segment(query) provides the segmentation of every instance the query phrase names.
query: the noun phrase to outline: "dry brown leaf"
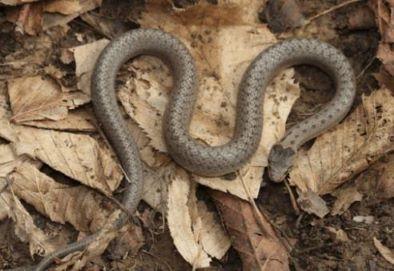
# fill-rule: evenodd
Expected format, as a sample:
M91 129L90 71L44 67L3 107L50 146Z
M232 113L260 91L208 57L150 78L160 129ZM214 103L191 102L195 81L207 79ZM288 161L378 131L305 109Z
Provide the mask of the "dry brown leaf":
M39 76L33 77L24 77L8 81L8 92L9 94L11 107L13 114L11 118L12 122L21 124L27 121L42 120L60 120L66 118L68 110L68 93L62 93L59 85L53 81L44 79Z
M74 186L58 183L50 177L39 171L37 168L25 163L16 168L10 175L11 184L14 191L17 196L35 207L36 210L47 216L53 221L63 224L67 221L74 226L77 230L85 232L95 232L104 224L111 210L102 208L105 198L94 191L84 186Z
M377 165L377 169L381 174L379 178L377 189L379 194L379 197L385 199L389 199L394 197L394 154L389 155L389 161L387 162L382 162L381 164Z
M382 38L378 48L377 57L381 60L384 65L384 69L392 76L394 76L394 52L392 48L391 48L394 41L394 17L392 13L394 8L394 4L392 1L382 0L373 0L368 2L374 11L378 27L378 28Z
M198 211L197 206L201 206L202 202L198 204L195 196L195 192L190 181L189 176L184 170L178 168L177 172L174 176L168 190L167 219L171 235L173 237L174 243L181 255L195 268L200 268L209 267L211 259L210 256L221 258L226 252L230 246L230 241L224 232L222 228L208 211L205 207Z
M378 239L374 237L373 239L374 243L375 246L384 259L385 259L390 263L394 265L394 251L391 250L382 244Z
M64 240L60 243L55 240L51 237L45 235L39 228L34 225L33 219L16 196L8 188L0 193L0 206L7 212L7 216L11 217L15 224L15 232L18 237L24 242L29 242L30 255L34 255L36 254L40 255L44 255L53 251L59 248L59 246L64 245ZM3 188L6 184L4 179L0 179L0 187Z
M388 89L381 89L374 92L368 97L363 97L363 103L354 110L354 112L332 131L328 132L317 138L313 146L308 150L300 150L297 155L293 168L290 173L290 182L298 187L302 193L310 190L320 195L332 192L334 189L358 173L366 168L384 154L390 152L394 147L391 141L394 131L394 98Z
M59 13L65 15L69 15L80 12L82 8L80 1L70 0L50 0L45 3L44 10L46 12L55 13Z
M92 113L84 109L80 109L82 110L77 110L69 111L66 118L61 120L54 121L50 120L30 121L25 121L22 125L29 126L39 128L43 128L64 131L90 132L96 132L96 123Z
M76 65L76 75L78 78L78 82L77 87L81 90L86 94L90 96L90 88L91 76L96 62L98 58L100 53L109 42L107 39L102 39L97 41L76 47L69 49L74 53L74 57Z
M104 144L100 144L94 139L87 135L62 132L25 127L7 124L7 120L1 120L5 125L0 126L0 137L8 135L14 150L17 155L27 155L35 159L38 159L53 168L74 179L79 181L84 184L97 189L108 195L118 187L122 179L123 175L120 168Z
M334 236L333 235L335 241L346 242L350 241L349 240L348 236L345 231L341 229L337 229L333 227L328 226L327 228L329 232L333 234Z
M30 35L36 35L42 31L58 25L64 25L76 18L80 15L101 5L101 0L52 0L48 1L40 1L36 3L28 3L10 10L7 15L8 20L16 24L16 30L22 33L26 33ZM24 4L22 2L33 2L31 1L12 1L2 0L0 3L5 2L10 5Z
M125 227L119 231L114 229L113 226L114 221L118 218L122 211L119 210L112 213L108 218L106 222L100 229L99 234L95 242L91 242L86 249L82 251L78 251L68 255L58 262L60 264L53 269L57 271L70 270L76 271L82 270L89 260L103 254L105 250L109 244L120 232L124 231L126 227Z
M15 5L19 5L32 2L41 1L39 0L0 0L0 3L6 5L10 5L14 6Z
M270 223L262 216L258 216L252 206L247 202L228 194L213 190L211 194L221 214L227 229L233 240L233 246L238 252L242 260L243 266L243 270L289 270L289 256L286 249L278 238Z
M350 186L350 187L336 191L332 194L337 198L331 211L332 216L333 215L340 215L344 213L354 202L361 201L363 197L363 194L359 192L357 186Z
M305 24L306 20L300 8L299 2L296 0L279 0L275 1L268 1L266 6L264 10L264 15L265 19L273 32L284 32L301 26Z
M23 34L26 33L30 35L36 35L40 32L42 28L43 12L43 2L38 2L36 3L28 3L20 7L14 8L7 11L7 20L11 22L15 23L16 26L14 30Z
M314 192L310 190L309 190L305 192L300 192L298 197L297 202L299 206L303 210L310 214L314 214L321 218L322 218L329 213L329 210L324 200L318 195Z

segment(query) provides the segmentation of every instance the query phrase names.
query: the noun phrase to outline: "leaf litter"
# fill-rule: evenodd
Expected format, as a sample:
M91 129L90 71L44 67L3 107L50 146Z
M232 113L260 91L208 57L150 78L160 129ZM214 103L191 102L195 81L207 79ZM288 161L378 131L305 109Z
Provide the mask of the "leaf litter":
M57 271L72 265L74 269L82 268L88 259L101 254L117 234L107 227L118 213L107 213L101 206L96 218L77 217L78 199L95 195L86 204L87 214L104 197L81 185L75 188L58 184L56 197L76 203L69 211L55 205L64 203L51 200L54 196L48 191L37 190L38 179L56 186L55 180L39 170L42 162L72 179L94 188L109 196L119 186L122 173L109 151L98 139L83 133L96 131L90 110L77 108L89 101L89 83L94 63L99 53L109 41L105 39L62 50L65 65L75 60L78 92L70 91L58 82L41 77L26 76L9 80L8 91L12 111L0 109L0 136L10 143L0 145L4 152L0 156L0 179L12 171L14 198L18 196L55 221L62 223L69 222L77 229L83 231L96 231L95 225L106 225L102 231L102 241L95 243L84 253L69 255ZM264 121L263 136L260 146L251 162L230 180L202 178L185 172L172 162L166 153L166 147L160 135L162 117L173 82L170 71L162 62L150 57L142 57L127 65L125 74L134 76L126 80L117 95L130 118L127 123L138 143L143 161L147 164L144 198L152 207L166 214L170 230L179 253L195 268L209 266L212 257L222 258L230 245L230 240L219 221L203 202L195 197L196 183L232 194L243 199L256 198L260 188L261 178L270 148L283 136L287 117L294 102L299 97L299 89L293 78L293 71L289 70L278 76L267 91L264 107ZM196 60L200 76L199 99L190 130L193 136L206 144L218 145L230 140L234 123L234 110L239 81L244 70L255 55L276 40L265 26L258 22L257 15L261 5L259 1L237 1L221 2L217 6L201 3L186 9L175 9L166 1L147 1L145 9L135 20L143 27L158 27L179 37L188 47ZM353 202L361 199L366 192L359 187L343 191L339 186L378 160L391 149L387 135L393 131L386 129L392 121L383 101L390 103L392 96L383 88L362 99L363 103L340 125L318 138L310 150L304 150L299 154L289 180L297 188L301 196L310 194L306 200L313 198L327 208L320 196L329 193L337 196L337 212L344 213ZM262 271L278 255L282 269L289 265L286 251L266 220L269 238L251 237L247 229L233 241L242 247L239 251L246 269L257 263ZM365 141L373 143L351 159L341 152L341 158L348 158L344 164L338 165L328 158L330 153L326 146L338 141L338 136L351 135L357 137L350 152ZM383 199L392 197L392 159L372 166L382 170L376 189ZM45 12L59 12L64 14L52 17L55 23L64 23L78 12L78 0L64 10L58 9L69 1L51 1L54 6L44 8ZM258 253L248 259L242 252L244 237L270 243L257 249ZM47 86L40 92L24 92L22 85L30 80ZM250 204L246 203L240 222L247 220L249 225L261 227L251 215ZM60 79L65 75L48 66L45 71L54 79ZM14 63L11 57L8 63L17 69L29 63L28 57ZM10 214L9 204L0 208L0 215ZM42 64L42 55L29 56L35 63ZM100 221L88 228L82 224L91 219ZM226 194L223 199L233 198L235 206L244 202ZM341 239L346 239L340 229L331 229ZM326 170L338 168L338 174L331 176ZM307 164L302 160L309 155L315 163ZM273 258L269 250L273 246L278 254ZM343 203L338 203L351 194L355 195ZM41 10L34 7L27 13ZM45 24L32 29L46 28ZM314 213L320 212L323 207L319 207ZM225 219L226 226L231 219ZM54 102L48 104L46 98Z

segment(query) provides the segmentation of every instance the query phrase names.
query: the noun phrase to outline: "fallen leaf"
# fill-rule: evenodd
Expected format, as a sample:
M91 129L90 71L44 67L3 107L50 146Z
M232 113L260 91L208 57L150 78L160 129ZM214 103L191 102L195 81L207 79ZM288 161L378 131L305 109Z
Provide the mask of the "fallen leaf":
M277 1L268 1L266 6L263 12L265 19L269 26L272 31L276 33L280 32L284 32L301 26L306 22L306 20L300 8L298 0L279 0Z
M212 191L212 195L216 205L219 210L229 233L233 240L232 246L237 250L241 258L243 266L243 270L289 270L289 256L286 249L278 238L274 230L271 225L262 215L258 216L252 206L247 202L231 195L216 191Z
M70 49L74 54L76 69L75 73L78 78L78 84L77 82L78 89L82 90L86 94L90 96L90 88L91 76L95 65L100 53L109 42L107 39L102 39L94 42L75 47Z
M35 167L25 163L17 167L9 177L11 181L13 190L17 196L35 207L36 210L49 217L52 221L63 224L67 222L73 225L78 231L87 232L95 232L99 230L106 220L112 210L99 207L104 205L105 198L94 191L82 185L74 186L58 183L50 177L41 172Z
M14 192L8 188L5 190L3 190L6 184L5 179L0 179L0 187L2 188L2 192L0 194L0 203L1 209L6 211L8 217L11 217L15 224L15 232L18 237L24 242L29 242L29 247L30 253L32 256L36 254L41 255L41 256L54 251L64 244L64 241L59 243L58 240L54 240L53 237L48 236L43 233L42 230L35 226L33 219L16 196L12 193Z
M27 3L20 7L15 8L8 10L7 15L7 20L16 24L15 30L23 34L26 33L30 35L36 35L40 32L42 28L43 12L43 2L38 2L36 3Z
M375 246L384 259L385 259L390 263L394 265L394 251L391 250L382 244L378 239L374 237L373 239L374 243Z
M308 191L304 192L299 192L299 197L297 200L299 207L308 213L317 215L320 218L322 218L329 213L329 210L327 206L325 201L318 195L309 189Z
M333 234L334 236L333 240L343 242L348 242L349 240L348 236L345 231L341 229L337 229L333 227L328 226L327 228L329 232Z
M41 1L34 3L28 3L33 1L2 0L0 3L4 3L10 5L16 5L26 3L20 7L16 7L10 10L7 15L8 20L16 24L16 30L22 33L26 33L30 35L38 35L42 30L46 30L52 27L60 25L64 25L82 14L98 7L101 5L101 0L57 0Z
M340 215L344 213L354 202L361 201L363 197L363 194L359 192L357 187L355 186L351 186L347 188L339 190L339 191L333 193L333 195L337 198L332 209L331 214L334 215Z
M69 15L80 12L82 8L80 1L70 0L51 0L46 3L45 2L44 11L46 12L55 13L59 13L65 15Z
M39 76L33 77L24 77L8 81L8 91L13 115L10 120L15 123L22 124L25 122L40 120L53 120L53 121L65 119L67 116L69 108L74 108L73 98L74 94L62 92L58 84L51 80L44 79Z
M178 168L177 173L173 175L172 182L168 189L167 219L171 235L178 250L185 260L189 262L194 268L200 268L209 267L211 260L210 255L219 259L224 255L230 246L230 241L220 225L214 218L212 213L209 212L203 202L197 202L193 185L190 181L189 176L184 170Z
M394 41L394 18L392 14L394 6L393 2L389 0L375 0L369 1L369 5L370 5L375 14L376 19L378 28L382 38L380 41L377 53L377 58L382 61L385 70L392 76L394 76L394 52L391 46Z
M389 155L389 161L387 162L382 162L381 164L377 165L377 169L381 174L379 177L377 188L378 196L383 199L389 199L394 197L394 154Z
M12 6L19 5L31 2L41 1L39 0L0 0L0 3L6 5L10 5Z
M358 106L344 122L332 130L318 137L312 147L308 150L300 150L297 155L294 165L290 173L290 182L298 187L302 193L310 190L319 195L327 194L331 192L340 185L355 175L368 167L386 153L390 152L394 147L391 141L394 130L394 98L388 89L381 89L374 92L368 97L363 97L362 105Z
M97 189L108 195L118 187L122 179L123 175L119 166L111 156L110 151L105 144L99 144L95 139L88 135L54 131L20 126L9 124L7 118L0 118L0 132L0 136L12 142L13 148L17 155L27 155L35 159L38 159L64 174L89 186Z

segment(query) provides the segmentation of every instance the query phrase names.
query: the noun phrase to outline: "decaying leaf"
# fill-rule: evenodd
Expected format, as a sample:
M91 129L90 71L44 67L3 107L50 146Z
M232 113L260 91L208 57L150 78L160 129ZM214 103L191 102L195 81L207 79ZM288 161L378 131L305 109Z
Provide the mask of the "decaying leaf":
M329 210L324 200L318 195L314 192L310 190L309 190L305 192L300 192L297 201L299 207L308 213L317 215L318 217L322 218L329 213Z
M16 24L16 30L22 33L26 33L30 35L36 35L42 31L54 26L67 24L70 21L76 18L80 15L101 5L102 0L58 0L42 1L20 0L22 1L14 0L2 0L0 3L11 5L16 5L25 4L20 7L16 7L8 12L8 20Z
M343 189L340 190L333 193L337 198L332 209L331 214L334 215L343 214L354 202L361 201L363 197L363 194L359 192L357 186L350 186L350 187Z
M11 217L15 224L15 232L18 237L23 241L29 243L30 254L33 255L37 254L42 255L52 252L58 248L59 246L64 245L64 240L61 242L50 237L45 235L39 228L34 225L33 219L16 196L13 194L11 189L5 187L6 183L4 179L0 179L0 186L1 190L0 197L0 203L1 209L7 213L7 216Z
M36 210L49 217L52 221L64 224L66 222L72 224L77 230L85 232L95 232L103 225L109 215L110 210L98 207L104 202L104 197L93 190L83 186L74 186L58 183L50 177L39 171L37 168L25 163L15 169L10 175L11 184L15 194L20 198L34 206Z
M39 0L0 0L0 3L5 5L9 5L13 6L27 3L32 2L41 1Z
M11 107L13 114L10 121L20 124L28 121L43 120L53 120L53 121L65 119L69 108L71 109L75 107L73 101L73 93L66 93L62 92L59 85L53 81L36 76L37 77L26 77L10 80L8 83L8 92L9 94Z
M394 76L394 52L392 48L392 44L394 43L394 18L392 13L393 11L394 5L393 1L387 0L373 0L368 2L374 11L378 28L382 38L379 44L377 54L377 58L382 62L384 66L383 70L389 73L391 77ZM388 84L386 87L390 87Z
M77 86L81 90L86 94L90 96L90 90L91 76L96 62L98 58L100 53L109 42L107 39L102 39L94 42L83 45L69 49L74 53L74 57L76 65L76 70L75 72L77 77L79 78Z
M383 162L377 165L376 164L377 171L378 169L381 174L380 174L378 183L377 187L377 191L379 195L380 198L385 199L389 199L394 197L394 154L391 154L388 159L390 159L386 162Z
M211 260L210 256L220 259L226 252L230 246L230 241L220 224L214 219L212 214L206 208L202 202L197 203L194 189L192 188L193 184L189 181L187 173L181 169L177 169L177 174L174 174L173 178L168 190L167 218L171 235L173 237L174 243L181 255L195 268L199 268L208 267Z
M290 182L298 187L303 192L310 190L319 195L329 193L356 174L366 168L384 154L390 152L394 147L391 141L394 131L394 98L388 89L381 89L374 92L368 97L363 97L363 103L355 109L347 119L333 130L324 134L317 138L313 146L308 150L300 150L295 161L294 166L290 173Z
M12 126L12 130L15 134L12 140L13 149L17 155L27 155L35 159L38 159L55 169L70 177L83 183L84 184L97 189L108 195L118 187L122 179L123 175L120 168L111 156L109 151L103 144L99 144L96 140L87 135L47 130L18 126ZM11 127L0 127L0 136L4 130L6 131Z
M390 263L394 265L394 251L391 250L382 244L378 239L374 237L373 239L374 243L375 246L384 259L385 259Z
M228 194L217 191L212 191L213 198L222 216L228 231L233 240L233 247L239 252L243 265L243 270L289 270L288 252L277 236L271 225L262 215L258 216L252 206L247 202Z
M105 224L100 228L99 233L95 241L90 244L85 250L72 253L68 255L59 261L59 265L54 268L58 271L63 270L69 270L70 267L73 267L70 270L82 270L88 261L93 258L103 254L105 250L111 241L118 236L119 230L114 229L113 225L114 221L118 218L121 212L120 210L119 210L112 213L108 218ZM125 227L120 231L124 231Z

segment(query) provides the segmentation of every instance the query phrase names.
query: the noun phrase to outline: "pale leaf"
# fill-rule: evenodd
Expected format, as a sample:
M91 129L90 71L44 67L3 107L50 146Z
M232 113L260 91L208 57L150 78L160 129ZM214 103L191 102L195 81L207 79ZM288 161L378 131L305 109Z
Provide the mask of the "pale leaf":
M375 246L384 259L385 259L390 263L394 265L394 251L391 250L382 244L378 239L374 237L373 239L374 243Z
M121 170L116 162L111 156L109 151L103 144L99 144L96 140L87 135L62 132L25 127L15 126L13 130L17 132L17 138L13 143L17 155L26 154L45 163L51 167L74 179L79 181L84 184L98 189L106 194L111 194L119 185L123 176Z
M388 89L381 89L374 92L369 96L363 97L363 101L362 105L358 106L344 122L331 131L324 134L317 138L313 146L308 150L302 150L298 152L293 168L290 173L290 182L295 185L302 191L310 190L320 195L329 193L337 187L358 173L366 168L384 154L389 152L394 149L391 139L394 131L394 98Z

